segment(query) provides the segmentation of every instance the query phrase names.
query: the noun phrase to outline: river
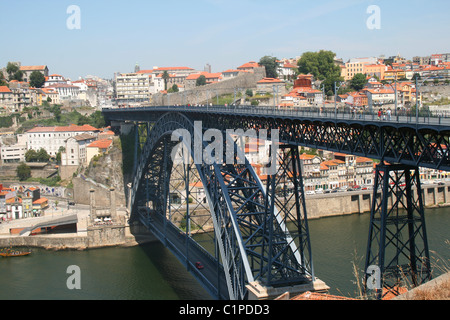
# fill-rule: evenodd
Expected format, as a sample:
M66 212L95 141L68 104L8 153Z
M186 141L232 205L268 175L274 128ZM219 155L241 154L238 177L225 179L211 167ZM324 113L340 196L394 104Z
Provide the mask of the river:
M119 247L80 251L49 251L42 249L32 249L32 254L26 257L0 258L0 299L29 300L80 300L198 300L211 299L207 293L185 269L177 259L160 243L151 243L141 246L124 248ZM367 242L369 222L369 214L351 215L310 220L309 224L315 273L317 277L324 281L331 287L330 293L352 297L358 294L355 277L353 273L353 263L358 264L360 271L364 266L364 259ZM426 221L430 252L435 275L442 274L444 269L442 260L446 262L447 272L450 256L449 234L450 218L450 208L426 209ZM67 280L72 276L72 272L68 272L68 267L74 265L79 266L81 289L68 289Z

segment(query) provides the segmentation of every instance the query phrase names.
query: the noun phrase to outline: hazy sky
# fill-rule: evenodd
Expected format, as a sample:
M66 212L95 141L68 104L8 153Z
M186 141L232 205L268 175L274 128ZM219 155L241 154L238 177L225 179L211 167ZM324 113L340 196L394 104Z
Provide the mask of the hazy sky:
M336 1L284 0L174 0L170 1L142 0L0 0L0 28L2 32L0 51L0 67L5 67L8 61L19 61L24 65L47 65L51 73L57 73L73 79L91 74L112 79L114 72L132 72L136 63L143 69L172 66L187 66L201 71L208 62L212 67L212 72L218 72L237 67L249 61L257 61L266 54L280 58L293 58L307 51L331 50L346 61L353 57L359 57L400 54L409 59L416 55L422 56L450 52L450 25L449 20L450 0L340 0ZM366 23L373 15L366 11L371 4L380 8L380 29L369 29ZM74 16L66 11L71 4L80 8L80 29L69 29L66 21Z

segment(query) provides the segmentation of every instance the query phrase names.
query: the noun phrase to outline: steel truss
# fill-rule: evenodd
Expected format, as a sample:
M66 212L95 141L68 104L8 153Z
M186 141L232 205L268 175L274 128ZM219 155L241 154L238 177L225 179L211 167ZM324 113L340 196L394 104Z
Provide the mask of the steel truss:
M359 123L355 121L350 123L342 122L337 123L326 119L322 121L313 121L305 119L295 119L248 116L249 117L224 115L215 117L199 115L199 120L203 120L204 126L215 128L240 128L257 130L262 129L278 129L280 142L291 145L295 145L350 154L388 161L392 163L399 163L450 171L450 141L448 129L441 132L438 127L426 127L420 128L410 125L371 122Z
M278 171L268 178L268 184L266 189L241 149L231 137L227 136L223 150L223 158L228 160L225 146L232 146L234 153L232 163L217 161L211 164L190 162L184 166L181 175L185 187L194 182L190 173L195 166L197 173L195 180L202 182L214 227L214 236L218 250L216 258L221 264L221 269L226 280L229 299L245 299L247 295L246 285L256 280L268 286L290 285L308 283L314 279L312 267L311 251L299 159L298 148L291 146L282 146L277 158ZM130 196L130 205L133 219L149 222L148 210L138 210L139 204L151 202L154 214L164 217L164 225L170 223L168 219L170 177L175 167L171 157L175 148L185 147L192 161L195 137L201 135L190 120L181 114L169 113L161 117L153 126L148 135L136 168L136 173ZM173 141L171 134L178 129L186 130L194 139L178 141ZM190 210L187 202L186 214L189 226ZM280 193L276 186L283 186ZM190 233L186 232L185 237L190 238ZM189 190L185 191L186 198L189 194ZM215 154L216 158L220 159L220 154Z
M419 171L418 167L414 167L403 165L391 165L382 163L377 166L376 171L371 213L370 225L365 268L366 272L365 281L366 294L370 288L375 290L376 298L381 299L389 295L399 295L401 289L409 285L417 286L431 279L431 271L425 223L425 219Z

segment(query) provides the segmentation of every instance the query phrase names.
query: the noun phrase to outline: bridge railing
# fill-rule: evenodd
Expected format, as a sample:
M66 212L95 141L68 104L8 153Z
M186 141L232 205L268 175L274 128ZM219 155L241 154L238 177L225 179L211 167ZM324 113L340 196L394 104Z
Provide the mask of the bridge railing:
M263 106L233 105L173 105L169 106L148 106L128 108L114 108L113 110L121 109L130 110L142 110L142 108L150 110L180 110L198 112L216 112L232 114L241 114L246 115L250 114L259 115L289 117L298 117L316 119L343 120L366 121L375 121L397 123L419 124L442 125L450 125L450 112L441 111L439 112L433 112L427 109L421 108L416 112L415 108L409 109L405 108L391 109L389 113L387 108L383 107L352 108L347 106L341 107L328 106L296 107Z

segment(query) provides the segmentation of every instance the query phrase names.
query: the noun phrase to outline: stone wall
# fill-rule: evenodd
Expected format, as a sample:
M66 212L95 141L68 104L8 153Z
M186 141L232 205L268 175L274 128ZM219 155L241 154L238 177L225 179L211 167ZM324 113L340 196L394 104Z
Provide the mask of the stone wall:
M248 73L242 74L234 78L208 85L196 87L196 89L176 93L164 94L158 93L152 96L152 100L151 104L155 106L168 105L182 105L187 104L206 103L207 100L215 105L216 96L219 95L234 93L236 88L243 90L256 88L256 83L260 80L265 77L265 67L260 68L256 68L254 73Z

